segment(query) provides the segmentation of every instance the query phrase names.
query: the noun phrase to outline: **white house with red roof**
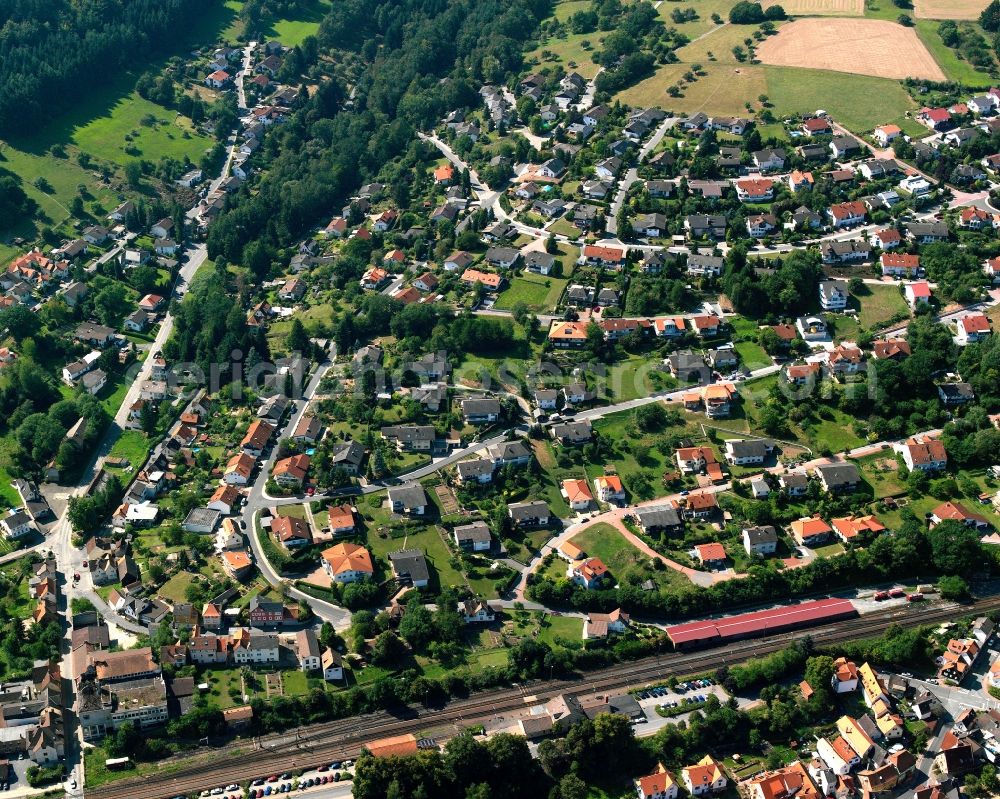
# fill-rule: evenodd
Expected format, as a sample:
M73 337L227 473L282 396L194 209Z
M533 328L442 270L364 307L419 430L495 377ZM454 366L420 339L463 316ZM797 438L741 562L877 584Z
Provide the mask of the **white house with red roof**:
M887 147L893 141L902 135L901 127L893 124L888 124L876 127L873 133L873 138L883 147Z
M150 313L158 311L163 305L165 300L162 296L154 294L146 294L139 302L139 308Z
M956 341L963 346L972 343L977 343L986 339L992 333L990 319L984 314L979 312L969 314L958 320Z
M828 211L833 227L836 228L847 227L861 223L865 221L867 210L863 202L857 201L848 201L831 205Z
M625 258L625 252L618 248L595 245L587 245L583 246L582 258L585 263L611 268L617 269L621 268Z
M656 770L649 774L633 780L638 799L677 799L678 793L678 784L670 773L662 764L658 764Z
M927 281L916 281L911 283L907 283L904 289L904 295L907 302L911 309L915 311L921 304L929 304L932 296L931 289Z
M964 229L977 230L995 226L993 215L980 208L970 206L962 209L959 216L959 226Z
M904 277L913 278L921 276L923 272L919 255L900 253L883 252L880 257L881 272L883 276Z
M758 203L772 200L774 195L773 181L765 178L750 178L735 181L735 187L738 199L742 202Z
M984 266L984 273L991 278L994 284L1000 284L1000 257L995 257L987 261Z
M893 228L887 228L876 232L872 235L870 240L873 245L885 250L896 248L902 243L902 234L897 230Z
M946 108L928 108L924 107L918 112L916 117L918 121L933 130L940 130L951 124L951 114Z
M224 88L231 80L231 77L225 70L217 70L206 76L204 83L208 88L220 89Z
M581 562L570 565L567 576L574 582L589 590L598 589L609 570L606 565L598 558L589 558Z
M597 497L602 502L624 501L626 496L621 480L617 475L606 475L594 478L594 485Z

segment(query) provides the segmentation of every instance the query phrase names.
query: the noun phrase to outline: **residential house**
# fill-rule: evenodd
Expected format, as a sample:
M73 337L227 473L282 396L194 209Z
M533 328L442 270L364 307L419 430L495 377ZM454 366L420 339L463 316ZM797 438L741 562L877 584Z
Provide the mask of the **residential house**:
M914 278L923 274L919 255L912 254L883 252L880 258L881 274L886 276Z
M823 489L829 493L834 494L846 493L854 491L861 481L860 474L856 465L852 463L834 463L815 467L815 473Z
M790 497L804 496L808 490L808 478L806 474L802 472L786 472L778 478L780 488Z
M897 450L900 454L908 470L913 471L917 470L926 472L935 471L941 471L947 468L948 459L946 450L943 442L936 438L928 438L920 440L912 439L896 446Z
M812 516L792 521L789 528L792 536L796 543L802 546L813 547L825 544L830 538L833 532L831 527L819 516Z
M333 581L344 584L370 579L375 574L370 553L363 546L346 542L337 544L323 551L321 556L323 569Z
M750 156L755 166L762 171L776 171L784 168L786 156L784 150L777 148L771 148L753 152Z
M873 536L886 531L886 527L874 516L870 515L857 517L853 516L834 518L831 523L838 538L845 543L850 543L860 536Z
M430 577L429 568L423 552L416 549L407 549L390 553L388 557L395 578L402 584L420 588L428 586Z
M489 398L461 400L461 408L464 421L468 424L477 425L495 422L499 419L502 412L502 408L498 400Z
M734 182L737 196L741 202L752 203L759 203L770 202L774 196L774 181L763 178L748 178L746 179L738 180Z
M992 332L990 318L981 312L970 313L958 320L957 325L957 342L963 346L984 341Z
M584 640L602 639L606 638L611 634L624 634L630 627L630 616L619 608L609 613L588 613L583 626L583 636Z
M270 529L276 540L287 550L298 549L310 545L313 539L310 523L307 519L293 516L273 516L271 522Z
M824 280L819 283L819 295L821 307L827 311L842 311L846 309L849 295L848 286L845 281L835 280Z
M397 425L384 427L380 431L381 438L394 443L399 452L426 452L431 450L437 438L437 433L434 427L430 425Z
M299 662L300 669L305 672L319 671L322 667L321 648L315 632L312 628L307 628L297 632L295 639L295 652Z
M510 519L515 527L529 527L534 528L547 526L553 515L544 501L536 500L526 502L510 503L507 507Z
M425 514L428 504L427 498L423 487L418 483L409 483L404 485L389 487L387 494L388 505L393 513L420 516Z
M877 126L872 134L878 144L883 148L888 147L890 143L902 135L902 131L899 126L892 124Z
M970 384L963 382L950 382L937 385L938 396L943 403L948 406L962 405L970 402L974 400L975 396L974 392Z
M569 566L567 575L572 581L588 590L594 590L600 588L609 571L606 565L598 558L588 558L580 562Z
M606 475L594 478L594 485L597 499L601 502L608 503L623 503L627 497L620 478L615 475Z
M580 512L589 510L594 498L592 493L586 480L580 479L570 479L562 481L560 492L567 502L572 510Z
M831 205L828 211L833 227L836 229L857 225L863 223L867 214L867 209L863 203L859 201L849 201Z
M686 272L691 275L716 277L720 276L725 264L723 257L717 256L705 255L696 253L688 256L686 264Z
M883 250L893 249L901 245L902 241L902 236L899 231L893 228L887 228L875 232L870 236L870 240L873 245Z
M717 214L709 215L702 214L686 215L684 222L684 227L691 239L713 239L720 240L725 238L727 223L726 216Z
M492 623L496 618L496 610L483 600L476 598L471 598L458 603L457 607L457 611L462 618L465 624L473 624Z
M767 555L776 553L778 539L777 529L771 525L744 527L741 534L744 548L748 555Z
M953 520L976 529L988 529L991 525L985 517L970 512L960 503L948 501L936 506L930 513L929 526L933 528L945 520Z
M475 552L488 551L492 545L492 533L484 521L477 521L470 524L455 527L452 534L457 546L463 549Z
M723 766L710 755L706 755L694 765L684 767L681 772L682 781L689 794L695 797L722 792L729 785Z
M643 506L636 509L635 516L640 527L645 534L650 535L676 534L683 530L684 523L677 509L671 505L658 505L654 506Z
M773 442L763 439L737 439L725 441L725 458L730 464L739 466L762 465L774 448Z
M929 285L926 281L916 281L911 283L907 283L904 288L904 296L911 309L915 311L921 304L926 305L930 303L932 295L931 289Z
M280 486L287 489L294 489L302 487L309 469L311 460L308 455L301 453L276 461L271 477Z
M722 544L714 541L713 543L699 544L694 547L695 555L696 559L704 566L710 569L721 568L725 563L727 556L724 548Z
M909 343L902 339L887 339L873 342L873 358L877 360L901 360L911 354L911 349Z

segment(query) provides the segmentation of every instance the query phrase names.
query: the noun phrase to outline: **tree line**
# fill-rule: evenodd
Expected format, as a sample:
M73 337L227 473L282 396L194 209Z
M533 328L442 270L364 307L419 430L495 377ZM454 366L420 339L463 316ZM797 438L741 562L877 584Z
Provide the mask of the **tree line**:
M750 566L746 578L718 583L703 589L683 591L644 591L641 586L624 583L613 589L589 591L564 578L557 580L535 578L528 588L528 598L550 607L567 607L575 610L609 612L619 607L634 614L673 620L729 611L738 607L786 600L791 597L904 578L944 575L971 575L991 569L994 559L980 543L976 532L957 522L946 521L929 530L909 510L904 510L900 529L874 538L866 548L850 549L839 555L817 559L802 568L781 571L763 566ZM775 520L764 517L754 523L771 523ZM753 503L767 510L766 504Z
M122 69L132 67L137 60L145 61L176 45L178 31L188 30L195 14L205 14L205 3L194 0L11 0L0 1L0 135L26 136L61 110L84 101L89 91L106 84L99 76L110 76Z

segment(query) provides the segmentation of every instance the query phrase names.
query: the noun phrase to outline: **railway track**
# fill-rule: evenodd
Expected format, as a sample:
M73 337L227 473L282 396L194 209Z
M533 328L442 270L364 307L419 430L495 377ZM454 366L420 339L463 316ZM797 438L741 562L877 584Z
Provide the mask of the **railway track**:
M563 694L578 696L640 687L668 676L701 673L776 651L787 645L792 638L788 634L736 642L725 647L691 652L670 652L592 672L579 678L544 681L482 693L452 701L440 709L411 708L412 714L402 717L383 712L314 725L306 731L273 736L260 740L249 754L244 740L213 751L210 758L140 778L129 778L86 792L87 799L166 799L234 781L244 781L295 768L306 769L323 763L357 756L365 742L383 737L441 729L454 731ZM815 644L821 645L879 635L894 624L909 627L945 621L963 615L1000 609L1000 597L987 598L965 606L952 605L917 608L909 605L796 632L795 637L810 636ZM232 763L239 760L238 770Z

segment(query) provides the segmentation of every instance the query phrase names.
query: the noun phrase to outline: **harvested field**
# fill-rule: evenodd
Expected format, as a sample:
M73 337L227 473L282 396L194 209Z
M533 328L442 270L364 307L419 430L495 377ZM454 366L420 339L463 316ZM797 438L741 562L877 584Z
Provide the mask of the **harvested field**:
M914 0L914 15L919 18L945 20L943 19L966 20L977 19L982 11L988 4L990 0Z
M784 0L781 5L790 16L809 16L818 15L841 16L864 16L864 0Z
M909 77L943 81L946 77L914 30L889 21L860 19L826 19L809 18L797 20L782 27L776 35L765 40L757 49L757 57L764 64L800 67L898 79Z

